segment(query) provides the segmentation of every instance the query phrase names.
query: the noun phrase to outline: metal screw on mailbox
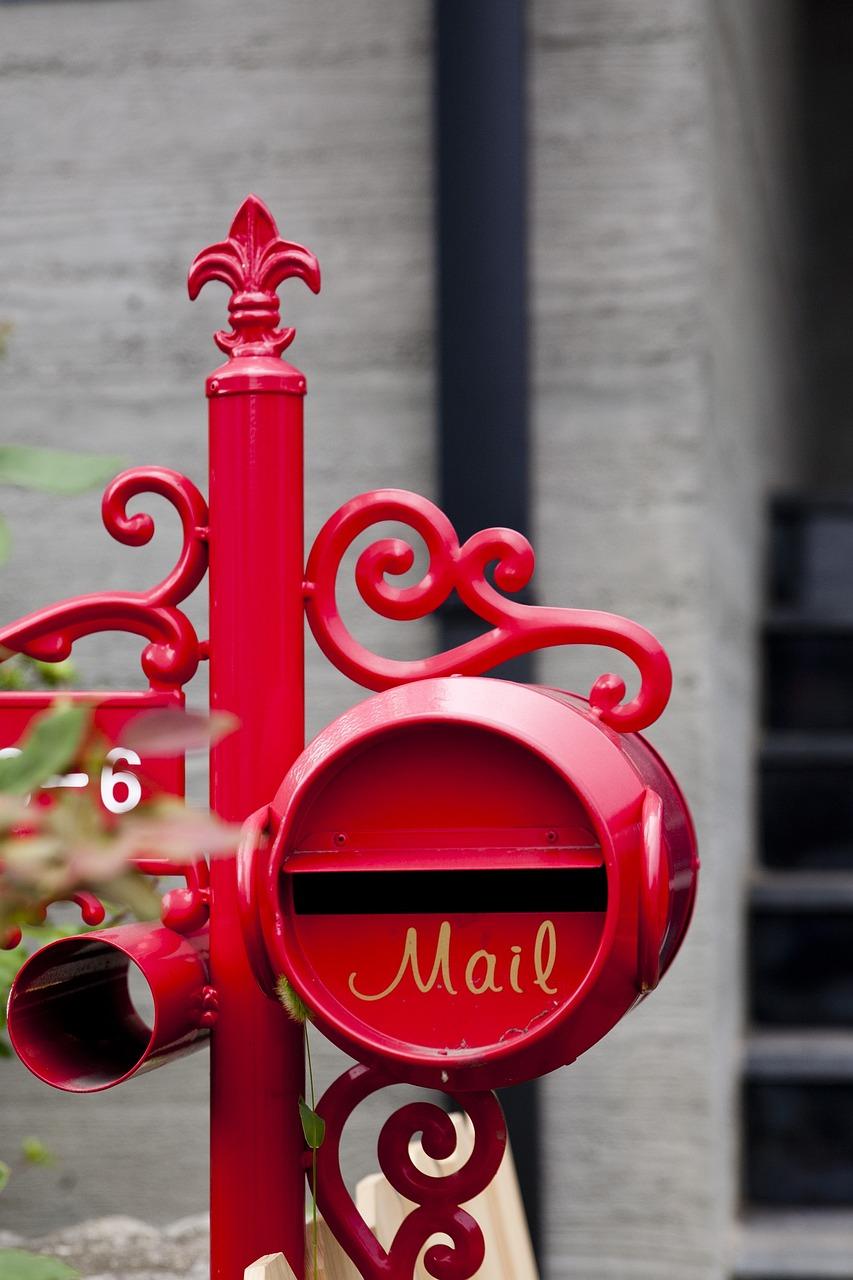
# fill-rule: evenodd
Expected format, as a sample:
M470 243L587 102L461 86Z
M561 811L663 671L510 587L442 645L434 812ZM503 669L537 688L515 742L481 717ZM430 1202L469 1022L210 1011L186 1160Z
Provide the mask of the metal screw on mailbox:
M238 856L194 861L182 868L186 886L165 895L162 923L127 925L53 943L30 957L15 982L9 1006L9 1031L18 1055L44 1082L75 1093L103 1090L209 1042L211 1049L211 1253L215 1280L237 1280L263 1254L283 1251L298 1276L303 1271L305 1146L297 1103L304 1090L303 1033L276 1000L276 983L285 975L325 1034L359 1061L333 1084L318 1105L326 1133L317 1155L317 1202L328 1225L366 1280L408 1280L429 1236L443 1232L452 1244L426 1252L430 1273L469 1280L483 1264L483 1234L461 1206L487 1187L500 1164L507 1134L492 1089L549 1072L586 1051L659 981L682 944L693 908L698 864L692 822L674 778L639 733L662 713L672 687L669 660L651 633L624 618L589 610L529 606L511 598L530 582L535 560L529 541L511 529L485 529L461 544L444 513L420 496L391 488L354 497L325 522L304 564L302 449L304 375L281 358L295 331L281 326L277 287L293 275L318 292L320 269L311 251L281 239L267 207L250 195L223 240L198 254L188 274L191 298L212 279L230 287L229 328L214 335L228 359L209 379L210 507L188 479L156 466L124 472L107 488L102 511L109 533L131 546L151 539L151 517L127 514L127 502L148 491L167 497L182 518L183 546L175 570L150 592L79 596L0 629L0 647L54 661L93 631L126 630L146 638L141 664L150 687L101 701L97 715L112 742L140 706L179 704L200 660L210 658L210 706L234 714L240 727L211 750L211 804L217 815L245 824ZM457 1093L474 1126L473 1153L452 1179L430 1178L413 1166L407 1144L417 1132L431 1157L451 1155L456 1131L441 1107L416 1102L391 1115L378 1137L379 1164L394 1187L421 1209L385 1253L359 1217L342 1180L339 1156L342 1127L364 1097L399 1080ZM407 622L430 615L454 592L484 624L480 637L425 659L397 661L371 652L348 632L335 592L340 566L356 538L387 520L406 526L427 546L428 568L414 587L393 584L415 564L414 548L402 538L381 538L359 554L355 579L365 604L386 618ZM485 678L495 665L540 648L576 644L612 647L634 662L640 683L629 700L622 678L604 673L586 697ZM328 661L373 693L304 745L304 616ZM29 695L0 694L0 718L12 747L38 708ZM210 640L200 641L180 605L209 574ZM136 1015L127 990L131 965L148 983L157 1014L150 1028ZM183 773L162 770L146 787L182 794ZM98 920L99 903L86 901L87 920Z

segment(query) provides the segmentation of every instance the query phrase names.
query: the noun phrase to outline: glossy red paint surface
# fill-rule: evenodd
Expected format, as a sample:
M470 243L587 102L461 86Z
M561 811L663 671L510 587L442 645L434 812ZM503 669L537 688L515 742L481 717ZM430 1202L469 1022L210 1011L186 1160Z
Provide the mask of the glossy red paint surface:
M608 673L598 677L588 699L604 723L624 732L641 730L656 720L667 704L673 682L669 660L658 640L642 626L628 619L599 611L532 606L507 598L530 584L536 560L530 541L514 530L499 528L481 530L461 545L451 522L432 502L417 494L391 489L362 494L346 503L324 524L311 550L307 568L307 617L317 642L333 664L357 682L377 691L414 680L453 674L480 675L511 658L548 646L592 645L620 651L634 662L641 680L637 694L625 703L626 686L621 677ZM381 521L395 521L409 527L426 548L429 562L418 583L400 588L387 579L409 572L415 562L415 546L400 538L383 538L361 551L355 568L358 591L369 607L389 620L410 621L431 614L455 592L468 609L490 626L482 635L442 654L406 662L380 656L361 645L347 627L337 604L337 579L345 555L359 536Z
M386 1253L353 1204L341 1173L340 1142L346 1122L363 1099L393 1083L394 1077L360 1063L340 1076L327 1090L317 1108L327 1126L319 1155L317 1175L317 1203L326 1221L365 1280L411 1280L421 1250L433 1234L449 1237L453 1245L433 1244L424 1255L428 1266L439 1264L434 1274L467 1278L476 1275L484 1260L484 1238L478 1223L461 1207L487 1187L497 1173L506 1145L506 1128L500 1105L493 1093L457 1094L457 1104L470 1119L474 1136L467 1158L456 1172L439 1178L422 1172L412 1159L410 1143L418 1137L426 1155L439 1161L454 1154L458 1139L452 1120L443 1108L423 1101L402 1106L385 1122L378 1139L379 1166L392 1187L415 1206L398 1231Z
M302 467L302 376L280 361L237 357L210 379L210 593L211 707L235 714L241 727L217 746L211 755L211 804L228 821L241 821L268 799L303 744ZM211 979L218 993L220 1016L212 1041L211 1108L211 1236L213 1277L234 1280L257 1257L282 1250L297 1269L303 1254L303 1184L298 1099L304 1088L302 1031L254 981L240 925L234 858L219 858L211 866ZM231 377L270 376L273 362L279 382L260 393L232 389ZM275 678L264 678L263 662L271 664Z
M678 950L693 906L697 868L695 838L686 804L659 758L641 738L611 731L581 699L550 690L466 677L423 681L387 692L356 706L318 735L291 769L271 807L277 833L264 882L256 881L258 922L274 971L286 971L327 1034L347 1051L372 1062L392 1061L399 1076L422 1085L469 1089L496 1087L541 1074L574 1059L604 1035L658 979Z
M208 279L222 280L232 288L232 334L217 334L217 342L232 358L208 379L210 491L210 707L234 714L240 726L211 752L211 805L228 821L242 821L268 800L304 743L303 375L277 357L294 334L274 329L278 319L277 285L288 276L301 276L316 292L320 270L309 251L279 240L273 219L261 203L251 196L235 217L228 240L200 253L190 272L191 297ZM219 1017L212 1041L211 1086L211 1273L218 1280L236 1280L258 1256L283 1250L299 1275L304 1261L302 1139L297 1100L304 1090L303 1032L255 982L241 929L234 858L218 858L211 868L211 979L218 995Z
M8 1004L8 1032L15 1051L27 1067L45 1083L66 1091L84 1093L101 1091L203 1046L208 1034L210 1005L207 984L207 932L188 938L164 927L139 923L54 941L33 954L18 973ZM128 980L132 968L145 993L142 1010L137 1009Z

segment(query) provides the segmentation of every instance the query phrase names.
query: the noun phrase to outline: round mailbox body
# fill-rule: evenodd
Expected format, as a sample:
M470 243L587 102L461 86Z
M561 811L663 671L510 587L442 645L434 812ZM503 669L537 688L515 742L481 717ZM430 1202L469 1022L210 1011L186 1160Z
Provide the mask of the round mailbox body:
M255 902L271 976L284 973L306 1002L318 1026L342 1048L363 1061L393 1062L395 1075L416 1084L460 1090L496 1087L535 1077L572 1060L601 1038L658 981L681 945L692 912L698 864L690 814L673 778L652 748L639 735L621 735L603 726L583 700L559 691L482 678L452 677L420 681L371 697L332 723L312 742L287 775L272 806L276 831L268 864L253 869Z

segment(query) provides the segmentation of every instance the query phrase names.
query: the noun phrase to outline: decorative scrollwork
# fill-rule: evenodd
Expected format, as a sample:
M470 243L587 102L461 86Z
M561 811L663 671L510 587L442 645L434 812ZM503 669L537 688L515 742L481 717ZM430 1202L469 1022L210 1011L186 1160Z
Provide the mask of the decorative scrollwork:
M637 623L613 614L588 610L534 606L507 599L500 591L519 592L532 580L535 557L529 541L518 532L501 528L482 530L461 545L450 521L431 501L410 492L389 489L370 492L350 500L327 521L314 543L307 566L306 609L313 635L330 661L353 680L375 690L431 676L484 673L504 661L536 649L568 644L605 646L623 652L637 667L641 682L637 695L625 703L626 683L613 673L600 676L592 687L588 701L604 723L619 731L638 731L655 721L668 702L672 680L669 658L655 637ZM354 639L340 615L335 586L342 561L354 540L372 526L385 520L405 523L425 542L428 566L417 585L395 588L385 577L409 572L416 556L410 543L396 538L378 540L359 556L355 576L360 595L372 610L389 619L408 621L428 616L455 592L471 611L493 627L484 634L443 653L416 660L395 660L376 655ZM495 587L486 576L492 564Z
M49 906L56 902L69 901L78 907L83 923L93 927L103 922L106 916L106 907L95 894L86 890L81 890L72 894L66 899L62 897L51 898L41 904L34 916L33 923L40 923L46 920ZM0 930L0 950L13 950L22 942L23 930L17 926L10 926L4 931Z
M152 516L143 512L127 515L127 505L134 497L153 492L169 501L178 513L182 524L183 544L179 558L171 572L157 585L144 593L146 603L152 606L177 606L193 592L205 576L208 560L207 534L208 508L203 496L189 479L171 470L157 467L128 469L114 478L105 490L102 501L102 519L107 530L113 538L125 545L137 547L148 544L154 536L155 524Z
M199 642L190 620L176 607L197 587L207 569L207 506L200 492L187 478L165 468L149 467L127 470L114 479L105 492L101 511L107 531L124 545L139 546L151 541L155 529L153 518L145 512L127 516L127 502L143 493L155 493L167 499L176 509L183 525L183 544L176 566L161 582L146 592L120 592L91 594L58 602L28 615L0 629L0 651L6 657L18 653L52 663L69 657L76 641L86 635L113 630L139 634L149 641L141 656L142 668L153 687L172 687L185 683L195 673L199 660Z
M212 245L200 252L192 263L188 278L189 296L194 300L204 285L212 280L222 281L232 289L229 312L233 332L219 331L213 337L220 349L232 356L279 356L291 343L295 335L294 328L277 329L280 313L276 290L283 281L292 277L301 278L316 295L320 288L320 269L315 255L299 244L280 239L275 221L267 206L256 195L249 195L236 214L226 240Z
M452 1245L434 1244L425 1252L424 1265L435 1280L469 1280L483 1264L485 1247L481 1229L473 1217L460 1207L485 1189L498 1171L506 1146L506 1128L500 1105L492 1093L461 1094L457 1100L472 1120L474 1131L474 1147L463 1167L442 1178L421 1172L411 1160L408 1142L420 1132L423 1150L431 1159L444 1159L455 1153L457 1133L450 1117L437 1105L419 1102L405 1105L387 1120L379 1136L378 1153L381 1170L396 1191L417 1205L400 1226L388 1252L383 1249L358 1212L346 1188L340 1168L340 1143L344 1125L356 1107L369 1095L395 1082L376 1068L358 1064L338 1078L326 1092L316 1109L326 1122L325 1138L317 1154L317 1202L326 1222L365 1280L411 1280L418 1255L432 1235L449 1235Z

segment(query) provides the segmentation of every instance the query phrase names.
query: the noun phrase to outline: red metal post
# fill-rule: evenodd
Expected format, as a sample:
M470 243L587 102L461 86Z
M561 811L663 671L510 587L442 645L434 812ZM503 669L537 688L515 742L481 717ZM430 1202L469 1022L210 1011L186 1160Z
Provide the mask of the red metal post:
M216 335L231 359L208 379L210 471L210 697L212 709L231 712L239 719L239 729L214 748L211 755L211 803L218 816L240 822L269 800L304 743L304 685L302 409L305 377L278 357L293 332L275 330L279 309L274 287L287 275L298 274L316 291L320 277L311 254L279 241L273 221L261 202L250 196L236 217L229 240L199 254L189 276L192 297L209 278L224 279L234 289L230 310L234 333ZM219 1016L212 1039L211 1152L211 1269L214 1280L241 1280L244 1268L265 1253L283 1251L299 1276L303 1266L304 1181L298 1099L304 1088L303 1034L275 1001L261 993L251 972L240 927L234 859L219 858L212 867L211 980L218 994Z

